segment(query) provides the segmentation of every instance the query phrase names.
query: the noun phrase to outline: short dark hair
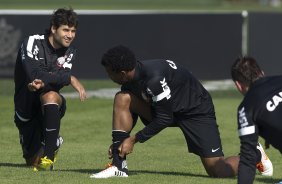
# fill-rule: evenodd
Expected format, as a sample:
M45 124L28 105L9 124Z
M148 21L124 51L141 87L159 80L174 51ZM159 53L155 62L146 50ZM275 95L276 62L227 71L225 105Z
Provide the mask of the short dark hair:
M231 68L231 74L233 81L237 81L249 86L255 81L263 76L263 72L260 68L258 64L254 58L246 56L242 57L238 57L235 61Z
M58 28L62 25L68 25L69 27L73 27L77 28L78 26L78 19L77 15L72 8L66 9L68 8L60 8L56 10L55 10L52 15L50 21L49 29L47 30L46 31L47 34L50 34L51 32L51 27L53 26L57 28Z
M104 54L102 58L101 63L104 67L110 67L114 72L129 71L133 70L134 69L136 65L136 61L135 54L128 48L124 46L120 45L119 45L110 49Z

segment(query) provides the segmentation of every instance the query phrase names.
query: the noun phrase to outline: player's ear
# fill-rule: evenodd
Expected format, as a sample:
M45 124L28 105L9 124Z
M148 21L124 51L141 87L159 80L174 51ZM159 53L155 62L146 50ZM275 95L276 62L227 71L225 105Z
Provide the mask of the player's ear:
M247 86L242 83L238 81L235 81L235 84L237 88L239 91L240 92L243 94L245 94L247 91L248 90L248 86Z
M126 71L121 71L120 73L122 77L126 77Z
M54 34L56 32L57 28L53 25L52 24L51 29L52 34Z
M120 74L122 81L125 82L128 80L127 77L127 72L125 71L121 71Z
M239 81L234 81L235 85L240 92L241 90L241 85Z

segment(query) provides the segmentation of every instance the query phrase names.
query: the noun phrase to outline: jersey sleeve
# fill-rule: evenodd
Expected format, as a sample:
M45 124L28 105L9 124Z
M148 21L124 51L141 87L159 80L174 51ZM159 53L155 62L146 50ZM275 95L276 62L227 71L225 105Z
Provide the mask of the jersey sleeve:
M238 183L241 184L252 184L255 176L256 169L257 151L258 135L258 131L256 126L253 120L251 112L246 108L242 106L238 108L238 131L240 139L241 146L240 147L240 158L238 174Z
M39 39L43 39L44 37L37 35L33 35L35 36L31 36L22 43L21 47L21 51L22 61L23 67L31 83L34 79L40 79L44 82L46 86L51 85L60 85L70 83L70 75L56 74L49 72L47 67L42 63L40 61L45 55L43 47L41 45L40 41L37 40Z
M166 81L167 80L163 77L158 77L151 79L147 84L146 95L151 99L152 103L152 122L150 123L140 131L136 134L137 140L142 143L146 141L155 135L159 133L159 132L173 123L173 115L172 104L171 93L170 88Z

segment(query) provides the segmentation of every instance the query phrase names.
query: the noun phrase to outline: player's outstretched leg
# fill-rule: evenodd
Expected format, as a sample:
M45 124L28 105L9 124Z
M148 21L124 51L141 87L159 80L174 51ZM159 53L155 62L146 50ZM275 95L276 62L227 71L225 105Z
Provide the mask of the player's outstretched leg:
M256 166L258 170L261 174L261 175L266 176L272 176L273 174L273 167L272 163L269 158L266 154L261 144L259 142L257 146L258 152L260 154L258 154L260 158L259 157L259 161L256 165Z

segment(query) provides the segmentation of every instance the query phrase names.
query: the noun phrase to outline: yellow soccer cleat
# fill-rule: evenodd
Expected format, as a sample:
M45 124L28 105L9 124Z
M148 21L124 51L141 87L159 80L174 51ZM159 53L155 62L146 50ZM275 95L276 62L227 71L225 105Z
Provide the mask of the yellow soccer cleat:
M43 157L45 158L41 158L39 165L36 167L34 167L34 171L49 171L53 170L53 168L54 162L51 160L46 157L48 156Z

